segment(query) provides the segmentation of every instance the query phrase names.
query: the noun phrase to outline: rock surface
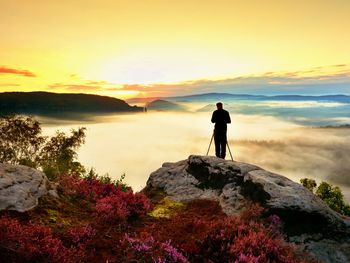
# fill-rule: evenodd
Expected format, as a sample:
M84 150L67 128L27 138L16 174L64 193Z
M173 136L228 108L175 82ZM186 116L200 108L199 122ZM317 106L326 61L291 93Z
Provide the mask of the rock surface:
M24 212L29 210L33 208L38 205L38 198L48 193L49 189L49 182L46 176L41 172L32 168L26 166L20 165L16 165L4 164L0 163L0 210L15 210L19 212Z
M161 192L168 198L178 201L189 201L197 199L208 199L217 200L226 214L230 215L239 213L243 209L251 202L257 202L268 209L268 213L279 215L284 223L284 230L290 240L296 243L323 261L328 262L350 262L350 254L343 251L350 251L350 221L344 218L339 214L332 210L320 199L303 186L290 180L283 176L266 171L259 167L244 163L228 161L214 157L191 155L188 159L173 163L164 163L162 167L151 174L143 191L152 198L153 193Z

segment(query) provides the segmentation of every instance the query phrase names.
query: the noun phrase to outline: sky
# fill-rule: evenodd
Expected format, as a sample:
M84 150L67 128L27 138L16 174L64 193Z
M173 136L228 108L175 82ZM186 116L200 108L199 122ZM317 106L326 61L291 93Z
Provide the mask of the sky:
M36 0L0 0L0 91L43 91L73 93L91 93L121 98L171 96L210 92L251 93L258 94L350 94L350 0L264 0L219 0L215 1L195 0L162 1L158 0L64 0L58 1Z

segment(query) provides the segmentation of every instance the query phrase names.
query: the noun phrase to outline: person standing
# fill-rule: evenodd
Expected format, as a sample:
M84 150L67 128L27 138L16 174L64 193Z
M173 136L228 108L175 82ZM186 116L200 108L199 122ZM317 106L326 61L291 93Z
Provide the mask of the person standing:
M232 122L231 121L229 113L229 112L223 109L223 103L219 102L216 105L217 109L213 112L211 120L212 123L215 123L214 132L215 153L217 157L224 159L225 159L226 154L227 134L227 124Z

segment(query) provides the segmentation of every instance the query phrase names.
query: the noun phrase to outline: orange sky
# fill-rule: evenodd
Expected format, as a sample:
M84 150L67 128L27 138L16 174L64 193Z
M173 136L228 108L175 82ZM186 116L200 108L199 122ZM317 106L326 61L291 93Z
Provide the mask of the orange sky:
M26 91L41 90L57 92L80 92L101 94L125 98L132 96L154 96L172 94L184 94L194 92L194 86L188 84L201 80L218 81L236 78L240 76L264 75L268 72L273 72L274 76L288 77L288 72L299 72L298 78L313 75L321 81L322 76L341 75L348 80L350 75L350 0L283 0L247 0L243 1L225 0L182 0L172 1L130 0L126 1L110 0L62 0L58 1L36 0L0 0L0 91ZM334 65L347 65L335 69ZM195 91L202 92L197 84ZM280 79L273 79L276 85Z

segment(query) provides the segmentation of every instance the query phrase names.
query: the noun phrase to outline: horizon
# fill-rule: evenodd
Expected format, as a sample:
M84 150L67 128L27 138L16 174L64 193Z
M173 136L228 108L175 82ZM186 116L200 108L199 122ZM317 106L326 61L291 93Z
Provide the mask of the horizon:
M184 2L166 3L159 1L105 1L101 3L97 1L62 1L58 3L36 0L29 2L16 0L1 3L0 18L3 33L0 37L2 43L0 69L0 92L23 91L41 91L61 93L83 93L109 96L124 99L139 97L169 97L208 93L230 93L268 95L310 95L339 94L350 95L350 37L347 33L350 22L350 1L309 1L305 3L265 1L263 5L258 1L220 1L215 3L193 0Z
M142 97L138 97L120 98L107 95L104 95L96 93L86 93L80 92L78 93L45 91L37 90L31 91L0 91L0 94L5 93L48 93L62 95L72 94L73 95L87 95L107 97L118 99L121 99L127 102L136 99L159 99L176 98L187 97L207 95L223 95L246 96L261 96L269 98L278 97L298 96L303 97L314 97L337 96L345 96L350 97L350 94L340 93L319 94L315 95L311 94L312 95L306 94L266 94L250 93L252 94L246 93L240 93L218 92L195 93L174 96Z

